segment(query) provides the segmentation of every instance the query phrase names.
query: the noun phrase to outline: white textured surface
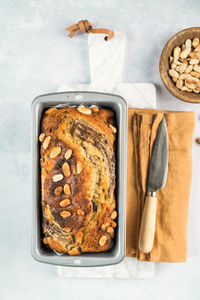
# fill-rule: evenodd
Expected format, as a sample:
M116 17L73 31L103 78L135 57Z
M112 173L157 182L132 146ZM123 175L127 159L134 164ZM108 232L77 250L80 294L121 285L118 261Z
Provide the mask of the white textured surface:
M125 63L122 80L126 82L149 82L157 84L157 98L159 107L166 109L183 110L195 110L197 118L195 137L200 136L199 105L193 105L182 102L170 95L161 82L158 68L159 56L164 45L171 35L184 28L192 26L199 26L200 0L187 0L157 0L153 1L145 0L100 0L61 0L57 1L53 0L1 0L0 5L0 101L1 105L0 116L0 138L1 142L0 157L1 208L0 213L0 236L1 240L0 257L0 300L21 299L47 299L68 299L72 300L81 299L143 299L196 300L200 299L200 236L199 232L200 224L200 203L199 199L200 191L200 147L194 143L193 152L194 167L189 216L188 239L188 262L181 264L156 264L156 276L151 279L118 279L68 280L59 278L56 271L56 267L38 263L31 258L30 251L30 218L31 208L30 167L30 105L33 98L39 94L56 91L57 87L64 82L76 83L81 82L86 83L90 82L87 36L78 35L72 40L68 40L64 27L72 24L81 19L89 19L94 26L102 26L126 32L127 36L127 45L125 53Z
M107 42L104 40L104 36L100 35L90 34L88 38L90 71L91 77L91 84L64 84L59 87L57 91L95 91L113 93L122 96L126 101L129 107L152 108L156 108L156 99L155 86L152 84L143 84L125 83L121 82L121 78L124 59L124 53L126 37L124 33L120 32L115 32L115 38ZM154 276L154 263L143 262L139 262L134 258L124 258L119 264L111 266L91 268L84 268L78 267L74 268L68 267L58 267L58 273L61 277L70 278L150 278Z
M153 263L145 262L140 262L135 259L136 258L126 257L121 263L113 266L86 268L77 267L79 268L62 267L58 267L58 273L60 277L67 278L110 278L108 279L117 278L121 279L144 278L151 278L154 274L154 265Z

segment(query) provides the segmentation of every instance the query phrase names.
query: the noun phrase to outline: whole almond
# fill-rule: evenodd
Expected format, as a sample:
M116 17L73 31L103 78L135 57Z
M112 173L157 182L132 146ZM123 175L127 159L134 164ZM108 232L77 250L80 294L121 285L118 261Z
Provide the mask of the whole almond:
M117 130L113 125L109 124L109 126L114 134L118 131Z
M44 239L43 237L43 242L46 246L48 243L48 241L46 237Z
M196 77L196 76L200 75L200 73L196 72L197 71L192 71L190 74L191 76Z
M194 65L199 64L199 60L197 59L192 59L189 61L189 65L190 64Z
M79 106L77 109L79 112L84 114L88 115L92 114L92 111L89 109L85 107Z
M185 86L190 89L195 89L196 85L193 83L188 82L186 78L185 82Z
M71 157L72 153L72 150L70 149L68 149L65 154L65 159L67 160Z
M62 174L57 174L52 177L52 178L54 182L56 182L60 181L64 178Z
M92 109L92 113L93 112L95 113L99 111L99 108L97 107L93 107Z
M190 57L195 58L195 59L197 58L198 59L200 58L200 51L196 52L195 50L194 52L190 52L189 56L190 55ZM196 50L196 49L195 49Z
M178 60L181 52L181 48L177 46L178 47L175 47L173 52L174 60Z
M39 137L39 141L42 142L43 142L43 141L45 137L45 133L41 133Z
M71 201L70 203L70 199L65 199L61 201L60 201L59 205L62 207L66 207L66 206L70 205Z
M176 83L176 87L180 89L182 88L183 84L183 80L179 78Z
M103 230L104 230L111 224L108 222L104 222L106 223L103 223L101 227L102 229Z
M69 184L65 184L64 187L64 192L68 197L70 194L71 193Z
M109 226L107 229L107 233L109 233L113 239L114 235L114 231L113 227Z
M70 167L68 163L66 161L62 166L63 174L64 172L65 177L69 177L71 174Z
M56 156L60 155L61 151L61 147L54 147L51 151L50 155L50 159L51 157L52 159L58 157Z
M199 44L199 38L195 38L194 37L193 42L192 44L195 49Z
M199 74L193 75L194 76L199 79L200 79L200 73L196 72L197 73Z
M186 48L190 48L191 50L192 42L190 39L187 39L185 43Z
M56 109L58 108L53 107L49 109L45 112L47 115L48 115L58 110Z
M113 221L112 220L111 226L114 228L117 226L117 223Z
M69 253L70 256L79 255L80 253L80 248L76 247L74 247L70 249L68 253Z
M171 65L171 69L175 70L177 68L177 64L175 64L174 61Z
M187 48L187 47L181 52L180 57L185 59L185 57L186 59L191 51L191 48Z
M169 74L171 77L178 78L179 77L178 72L174 71L176 70L171 69L169 70Z
M64 211L60 212L60 214L63 218L70 217L71 216L71 212L67 211Z
M182 73L184 74L180 74L179 79L180 79L184 80L190 76L190 74L188 74Z
M180 65L179 69L179 73L184 73L185 69L186 71L187 65L188 64L182 63L184 64Z
M191 83L198 84L200 81L200 80L194 77L191 76L189 77L185 80L189 83Z
M184 73L186 73L186 74L191 72L193 69L193 65L189 65L186 69Z
M82 163L81 162L77 162L76 169L77 174L80 174L82 170Z
M106 244L107 238L104 234L100 239L99 241L99 245L102 246Z
M59 186L55 188L54 193L56 195L60 195L62 192L62 186Z
M85 214L85 213L82 209L78 209L77 212L78 215L80 216L84 216Z
M115 219L117 216L117 211L113 211L111 215L111 219Z
M195 71L199 73L200 73L200 66L196 65L195 64L193 68L194 70Z
M51 140L51 136L47 136L44 140L43 145L43 149L46 150L47 149L49 145Z

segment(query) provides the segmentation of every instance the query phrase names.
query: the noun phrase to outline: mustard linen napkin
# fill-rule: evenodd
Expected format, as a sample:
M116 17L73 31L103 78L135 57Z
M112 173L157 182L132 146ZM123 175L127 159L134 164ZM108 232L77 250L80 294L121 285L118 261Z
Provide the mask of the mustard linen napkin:
M129 108L128 113L128 158L127 181L127 216L126 249L126 256L135 256L140 260L145 260L161 262L185 262L187 255L187 231L188 209L192 171L192 141L195 122L193 112L179 112L135 109ZM141 253L138 248L138 244L140 225L146 192L148 169L153 143L155 139L158 127L162 118L165 114L168 132L169 154L169 166L166 186L157 192L157 207L156 226L154 243L152 251L148 254Z

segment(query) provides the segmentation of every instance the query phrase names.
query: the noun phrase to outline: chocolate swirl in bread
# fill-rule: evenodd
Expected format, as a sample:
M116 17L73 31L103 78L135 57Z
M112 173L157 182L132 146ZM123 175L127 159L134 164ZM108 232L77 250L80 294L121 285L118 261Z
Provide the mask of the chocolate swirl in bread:
M44 242L52 249L61 252L66 252L72 255L76 255L82 252L97 252L109 250L113 246L114 228L116 224L113 220L115 205L114 188L115 190L115 155L114 151L115 131L113 125L113 111L106 109L92 109L80 108L51 109L46 112L42 120L42 133L39 138L41 142L42 196L43 222Z
M79 137L82 140L92 144L93 146L97 148L102 155L105 161L110 173L109 178L109 195L112 193L115 187L115 157L113 148L110 144L109 139L103 134L99 132L90 126L85 121L81 120L75 120L72 127L71 131L72 135Z

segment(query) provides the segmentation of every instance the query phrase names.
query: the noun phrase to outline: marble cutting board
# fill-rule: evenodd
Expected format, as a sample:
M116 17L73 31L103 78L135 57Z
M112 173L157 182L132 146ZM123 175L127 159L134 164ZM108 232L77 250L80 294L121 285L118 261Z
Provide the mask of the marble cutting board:
M113 93L121 96L126 100L128 107L141 108L156 108L156 94L155 85L148 83L124 83L121 79L122 75L126 36L123 32L115 32L115 38L109 41L104 41L104 35L100 34L89 34L88 38L90 69L91 80L90 84L63 84L58 88L58 92L67 91L91 91ZM135 258L125 257L123 261L117 265L101 267L86 268L80 267L75 268L58 266L58 275L65 278L149 278L154 276L154 263L144 262L138 262Z

